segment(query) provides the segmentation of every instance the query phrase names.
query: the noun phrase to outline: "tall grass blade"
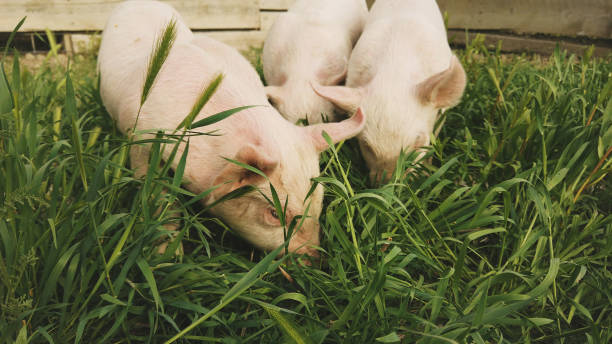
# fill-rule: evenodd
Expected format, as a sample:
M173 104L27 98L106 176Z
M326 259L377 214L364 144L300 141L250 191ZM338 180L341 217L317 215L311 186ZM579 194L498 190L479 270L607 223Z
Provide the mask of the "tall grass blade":
M194 129L206 126L211 125L227 118L241 111L251 108L256 107L256 105L252 106L245 106L232 109L221 112L207 117L203 119L191 124L192 125L187 127L190 129Z
M16 34L21 27L25 21L27 17L23 17L18 23L13 30L9 36L5 46L3 55L2 60L3 61L6 56L14 38Z
M78 164L83 187L86 193L88 190L88 184L82 148L81 135L79 128L76 104L76 99L72 82L69 71L66 74L66 87L65 110L67 114L71 119L73 146Z
M243 293L259 280L261 275L276 268L282 261L282 259L274 264L273 261L283 249L285 245L281 245L276 249L268 254L235 284L222 298L219 305L215 307L206 314L195 321L180 332L164 343L168 344L172 343L181 338L186 334L222 309L232 301Z
M3 63L1 63L0 66L0 115L5 114L11 112L14 106L12 92L5 73Z
M21 73L20 56L19 52L15 49L13 53L13 58L12 79L12 83L11 87L13 92L17 95L21 93Z
M148 285L155 302L156 309L161 309L162 313L164 310L164 304L163 304L160 296L155 278L151 269L146 261L142 257L135 262L141 271Z
M24 322L24 324L19 333L15 342L13 343L18 344L27 344L28 342L27 330L27 326Z
M271 307L264 306L265 311L278 323L281 328L285 333L294 343L299 344L310 344L312 343L308 337L304 334L302 330L292 323L277 310Z
M177 127L176 130L179 130L185 128L192 128L192 123L195 118L201 111L206 104L214 94L220 85L223 79L223 74L218 74L208 85L201 93L197 100L194 104L190 112Z
M176 39L177 32L175 19L173 19L165 26L156 42L149 59L146 76L140 100L140 107L144 104L150 93L156 78L167 58Z

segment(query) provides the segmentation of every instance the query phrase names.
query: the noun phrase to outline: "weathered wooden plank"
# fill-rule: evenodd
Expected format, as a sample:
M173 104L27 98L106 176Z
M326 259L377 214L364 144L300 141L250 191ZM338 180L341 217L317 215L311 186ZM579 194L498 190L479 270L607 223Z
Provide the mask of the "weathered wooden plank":
M296 1L294 0L260 0L260 9L265 10L286 10Z
M252 48L262 48L265 37L265 33L258 30L246 30L242 31L217 31L195 32L194 35L204 35L220 41L232 46L241 51L248 51ZM97 34L66 34L64 37L64 43L66 50L69 54L76 53L83 53L94 52L98 50L101 36Z
M582 55L590 46L563 41L525 37L521 37L506 35L484 33L484 42L486 46L492 49L496 49L498 42L501 42L502 52L520 53L524 52L542 54L540 55L548 56L552 54L557 46L573 54ZM475 39L478 33L470 32L467 37L464 30L452 29L448 31L449 42L454 46L465 46L467 42ZM612 53L612 48L601 46L595 46L593 55L599 57L605 57Z
M260 21L261 25L260 30L264 32L268 32L278 17L285 12L267 11L262 11L261 14Z
M448 12L449 18L448 27L488 30L509 30L521 33L538 33L575 36L585 36L601 38L612 38L612 0L510 0L438 0L441 9Z
M275 10L279 11L282 10L286 10L296 1L294 0L260 0L260 8L263 10ZM374 0L366 0L368 7L372 7L370 6L376 1Z
M120 0L31 0L27 1L19 0L0 0L0 31L11 31L20 18L27 15L28 18L21 29L23 31L38 31L48 29L55 31L93 31L102 30L110 12ZM193 29L259 29L259 5L258 0L211 0L201 1L179 0L164 0L179 11L189 26Z
M260 8L263 10L286 10L297 0L260 0ZM376 1L374 0L366 0L368 7L372 7L370 6Z
M265 33L258 30L249 30L247 31L220 31L200 32L196 32L195 35L204 34L207 36L225 43L241 51L248 51L252 48L262 48L265 37Z

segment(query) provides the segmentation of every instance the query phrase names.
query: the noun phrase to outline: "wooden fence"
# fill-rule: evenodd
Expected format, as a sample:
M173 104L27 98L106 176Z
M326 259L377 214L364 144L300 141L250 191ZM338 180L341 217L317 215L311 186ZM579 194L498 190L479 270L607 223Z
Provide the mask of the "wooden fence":
M599 56L612 52L612 0L438 0L441 10L448 14L449 36L454 43L463 44L471 37L465 33L467 28L471 32L483 31L488 34L487 42L492 43L502 40L505 48L510 51L527 50L546 53L555 46L561 37L586 38L598 45L596 52ZM180 12L189 26L195 31L202 31L211 36L243 50L251 46L260 47L267 32L276 18L292 4L295 0L165 0ZM92 34L102 30L109 13L120 0L0 0L0 32L10 32L21 17L29 16L20 32L38 32L47 29L65 34L64 45L68 51L78 50L80 42L88 41ZM583 44L573 43L565 41L565 47L574 50L585 49ZM541 34L549 35L542 40Z

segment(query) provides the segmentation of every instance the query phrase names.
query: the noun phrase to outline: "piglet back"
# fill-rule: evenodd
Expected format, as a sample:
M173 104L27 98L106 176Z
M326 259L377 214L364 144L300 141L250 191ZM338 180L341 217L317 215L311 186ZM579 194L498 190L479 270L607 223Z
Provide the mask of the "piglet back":
M177 35L176 42L191 40L193 35L189 29L184 23L179 13L170 6L161 2L135 0L124 2L118 5L111 14L103 33L98 59L98 68L101 80L100 90L103 102L112 117L119 122L120 104L128 99L135 101L140 98L149 58L158 36L171 20L176 20Z

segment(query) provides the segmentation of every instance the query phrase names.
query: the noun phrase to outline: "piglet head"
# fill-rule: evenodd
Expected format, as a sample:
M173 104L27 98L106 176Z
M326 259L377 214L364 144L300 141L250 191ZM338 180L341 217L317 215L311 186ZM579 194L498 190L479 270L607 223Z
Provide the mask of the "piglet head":
M287 124L289 129L279 134L283 142L272 148L247 144L240 149L234 158L238 162L256 168L264 173L266 177L233 163L229 163L215 180L216 189L209 201L214 201L243 186L250 185L256 186L259 190L218 204L211 211L222 218L244 238L258 248L270 251L285 243L286 229L294 220L302 226L296 226L288 247L290 252L317 257L320 231L318 219L322 209L323 191L319 185L309 195L312 185L311 179L319 175L319 153L329 146L321 134L326 131L334 143L357 135L364 127L365 117L360 110L352 118L336 123L328 123L302 127ZM284 218L267 199L272 199L271 182L284 208Z
M289 122L295 123L302 119L307 119L309 123L318 123L322 122L322 118L328 118L331 120L335 119L334 110L334 105L327 100L318 96L306 82L301 84L286 84L282 86L266 86L266 92L270 104L276 108Z
M371 178L375 182L389 178L396 166L397 159L402 151L413 151L429 145L435 122L439 110L449 108L458 103L466 86L465 72L456 56L452 55L449 67L445 70L417 83L412 84L408 81L402 80L399 85L390 85L388 80L372 80L368 85L357 88L337 86L318 87L313 84L313 89L322 97L331 101L338 107L347 111L352 111L361 105L368 114L368 124L358 137L361 151L370 171Z
M322 122L323 117L333 121L337 119L334 112L334 104L330 101L316 94L311 84L321 86L321 83L328 85L334 85L339 83L345 79L346 75L346 71L345 67L339 66L334 68L328 67L319 72L314 80L310 81L306 78L294 77L296 78L282 79L282 84L275 86L268 86L265 88L266 94L271 105L275 107L287 120L293 123L305 118L312 124Z

